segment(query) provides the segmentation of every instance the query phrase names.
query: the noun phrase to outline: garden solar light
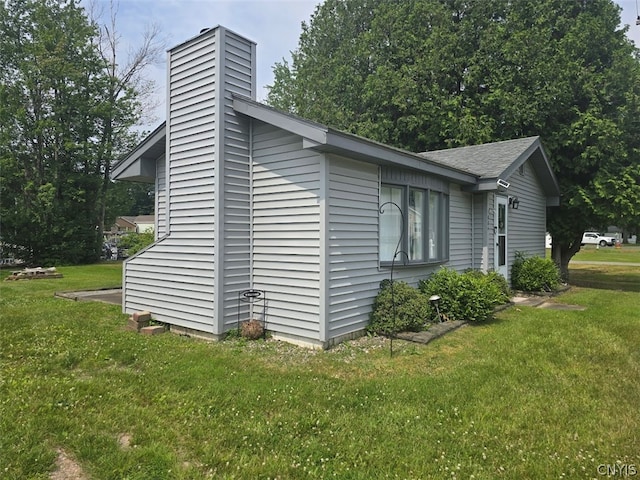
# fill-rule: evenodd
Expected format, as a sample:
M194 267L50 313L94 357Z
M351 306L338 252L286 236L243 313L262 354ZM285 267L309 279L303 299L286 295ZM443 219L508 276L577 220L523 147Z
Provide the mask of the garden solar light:
M442 317L439 310L439 303L441 299L442 298L438 295L433 294L435 295L430 296L429 300L431 304L435 307L436 311L437 312L439 321L442 322Z

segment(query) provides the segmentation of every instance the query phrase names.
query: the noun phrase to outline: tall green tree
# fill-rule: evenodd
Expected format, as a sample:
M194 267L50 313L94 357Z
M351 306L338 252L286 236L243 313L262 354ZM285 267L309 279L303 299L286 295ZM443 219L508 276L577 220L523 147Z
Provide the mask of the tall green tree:
M2 178L1 204L2 240L6 248L19 250L15 254L28 261L43 262L72 260L87 261L93 259L99 239L96 229L94 206L100 178L90 174L97 169L95 140L101 105L99 97L99 59L92 45L95 30L74 2L12 0L0 4L0 115Z
M121 70L115 56L116 43L104 41L103 29L89 18L76 0L8 0L0 4L0 239L4 249L31 263L86 263L99 258L109 188L113 185L109 178L112 163L136 138L127 132L140 116L138 74L152 55L144 49L132 68ZM106 39L117 34L112 27Z
M562 207L550 209L548 227L553 236L553 256L566 276L570 259L579 248L583 229L625 222L632 223L640 216L640 198L637 194L639 154L638 141L640 71L637 51L619 27L621 10L610 0L569 1L559 0L407 0L393 3L380 0L326 0L303 26L297 50L292 53L292 60L276 64L268 101L272 105L315 120L412 151L423 151L535 135L541 135L562 189Z

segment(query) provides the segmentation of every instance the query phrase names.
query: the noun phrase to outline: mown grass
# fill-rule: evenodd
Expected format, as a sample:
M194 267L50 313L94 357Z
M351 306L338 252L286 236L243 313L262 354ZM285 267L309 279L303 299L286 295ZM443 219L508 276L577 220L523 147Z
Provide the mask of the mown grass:
M572 259L569 265L569 284L576 286L590 288L640 292L640 245L624 245L620 248L610 247L597 248L592 245L585 245ZM547 248L547 258L551 258L551 250ZM609 266L605 263L615 263Z
M580 250L572 259L578 261L618 262L631 263L636 263L640 264L640 245L630 245L626 244L619 247L621 248L611 247L606 247L598 248L594 245L584 245Z
M323 353L272 341L210 343L172 335L145 337L124 330L125 319L118 306L53 298L53 291L113 286L115 265L62 268L64 279L0 283L0 475L4 478L47 478L54 467L57 447L71 453L93 479L304 478L370 479L375 478L598 478L598 464L640 464L640 348L640 294L627 291L604 296L600 290L574 288L556 301L587 306L585 311L562 311L515 307L503 311L491 322L462 328L426 346L394 341L394 357L390 359L387 340L366 337Z
M570 263L569 268L569 282L571 285L590 288L636 292L640 292L640 267L634 264L622 265L588 264L580 264Z

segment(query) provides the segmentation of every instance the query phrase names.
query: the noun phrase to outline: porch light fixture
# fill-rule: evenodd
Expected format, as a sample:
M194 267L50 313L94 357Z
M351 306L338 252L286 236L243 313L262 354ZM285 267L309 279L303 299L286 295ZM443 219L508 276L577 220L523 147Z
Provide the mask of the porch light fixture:
M439 295L433 294L435 295L430 296L429 301L434 307L435 308L438 315L439 322L443 322L441 314L439 310L439 305L441 298Z
M519 207L519 198L516 196L510 196L509 199L509 205L510 205L512 209L518 209Z

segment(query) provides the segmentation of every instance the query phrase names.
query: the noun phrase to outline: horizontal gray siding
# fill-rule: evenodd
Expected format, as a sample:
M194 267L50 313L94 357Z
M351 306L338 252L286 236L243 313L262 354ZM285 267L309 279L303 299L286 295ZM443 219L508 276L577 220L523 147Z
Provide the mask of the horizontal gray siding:
M487 193L477 193L473 195L472 201L473 219L472 223L473 233L473 247L474 261L473 268L485 272L492 268L492 264L489 263L489 238L492 238L493 232L493 223L488 221L487 216Z
M546 209L546 199L540 183L533 169L527 161L524 166L524 172L522 176L517 170L508 180L511 184L508 194L518 196L520 203L518 210L508 209L509 228L508 232L509 264L513 264L516 252L522 252L530 256L545 257Z
M329 165L329 182L328 279L329 283L327 340L352 332L362 330L368 323L372 303L378 291L381 276L378 267L378 240L379 178L377 166L354 161L339 157L331 157Z
M167 147L169 158L165 203L166 232L171 235L125 263L125 311L148 310L160 321L214 334L214 286L215 244L214 230L216 214L215 189L216 166L214 154L216 147L215 127L216 103L215 93L216 83L214 66L216 55L216 34L202 36L178 47L169 52Z
M451 185L450 191L449 208L449 234L450 238L449 247L449 259L448 266L460 272L473 266L472 258L473 254L472 226L472 194L461 191L460 187L456 185Z
M222 258L223 307L221 311L221 329L225 331L235 327L238 319L238 295L240 291L250 288L250 241L251 237L250 214L250 195L249 138L250 132L249 119L237 117L232 107L232 94L238 94L250 97L254 96L252 79L255 74L253 61L255 45L241 38L229 31L225 31L224 86L224 103L223 107L224 127L223 182L224 196L223 200L224 242ZM240 318L247 318L249 309L247 304L241 304Z
M155 212L156 222L155 237L156 239L161 238L167 233L167 227L166 194L166 158L163 154L156 162L155 200Z
M277 128L255 121L253 129L253 172L252 199L253 221L253 287L265 290L268 302L266 316L267 328L272 331L316 341L320 339L320 166L322 156L312 151L302 149L302 139Z
M379 267L379 182L378 167L331 155L329 167L329 202L328 261L329 268L328 322L327 340L364 329L368 324L374 299L378 293L380 282L390 278L390 267ZM405 281L414 286L440 267L436 266L414 266L410 267L396 267L393 279ZM387 181L393 176L397 181L411 179L412 184L448 190L439 180L408 172L399 171L387 173Z

